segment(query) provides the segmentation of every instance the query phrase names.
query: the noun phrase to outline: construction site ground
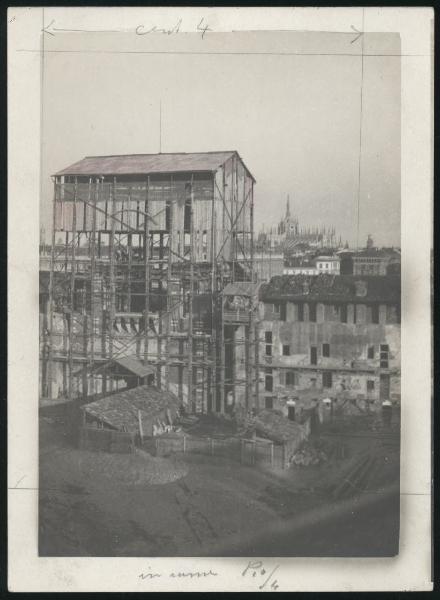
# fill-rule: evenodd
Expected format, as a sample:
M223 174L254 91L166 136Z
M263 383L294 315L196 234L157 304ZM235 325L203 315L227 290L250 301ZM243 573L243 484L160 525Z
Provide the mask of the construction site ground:
M399 443L395 433L352 427L338 431L326 431L310 440L310 448L345 448L342 452L327 452L326 460L310 466L293 465L287 470L272 471L243 465L220 457L188 453L159 458L139 450L131 455L85 452L74 447L69 438L66 421L61 413L56 417L40 417L40 476L39 549L42 556L302 556L391 556L398 552L399 510Z

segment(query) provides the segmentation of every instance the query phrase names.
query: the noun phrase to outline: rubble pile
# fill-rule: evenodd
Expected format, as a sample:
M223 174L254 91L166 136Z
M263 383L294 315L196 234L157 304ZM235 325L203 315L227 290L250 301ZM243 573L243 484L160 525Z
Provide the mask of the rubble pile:
M291 458L291 464L298 466L305 466L305 467L313 465L314 466L327 462L328 456L326 452L320 449L309 443L305 443Z
M292 439L299 439L301 442L305 440L306 436L305 428L296 422L288 420L284 417L283 413L279 411L266 409L261 411L255 418L255 426L257 434L262 437L269 439L277 443L283 443Z
M330 433L343 434L348 431L352 433L361 431L366 432L370 430L375 417L373 414L368 415L350 414L343 414L342 416L335 415L336 418L331 422L325 424L325 430Z
M291 458L291 464L298 466L314 466L319 465L331 460L345 459L347 456L347 449L346 445L340 442L333 442L322 440L315 440L314 442L308 441L303 444L300 448Z
M256 434L256 423L257 419L255 415L250 412L244 413L236 415L236 432L237 436L247 438L253 438Z

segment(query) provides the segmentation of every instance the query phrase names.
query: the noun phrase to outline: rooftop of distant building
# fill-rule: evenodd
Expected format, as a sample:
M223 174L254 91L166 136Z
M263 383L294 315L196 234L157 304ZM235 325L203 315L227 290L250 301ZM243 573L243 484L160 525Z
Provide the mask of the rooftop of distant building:
M296 275L289 275L275 276L267 283L262 285L260 289L260 298L264 301L289 300L341 301L399 303L401 294L401 280L399 275L376 276L332 275L328 274L310 275L300 274Z

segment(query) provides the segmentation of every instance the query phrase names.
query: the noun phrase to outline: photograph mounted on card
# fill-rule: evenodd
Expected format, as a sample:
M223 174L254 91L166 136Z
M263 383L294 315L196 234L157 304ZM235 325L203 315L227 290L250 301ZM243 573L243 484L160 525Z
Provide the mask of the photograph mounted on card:
M288 576L301 557L335 559L336 578L329 589L343 589L342 559L370 559L371 569L400 568L402 537L408 535L402 512L414 493L429 502L429 448L421 447L424 477L413 485L402 470L412 409L408 397L413 375L401 339L411 340L412 314L402 300L415 272L409 257L420 254L429 288L428 242L411 253L406 236L414 198L408 203L402 176L406 174L403 100L408 93L407 56L419 56L407 43L406 9L393 9L398 26L389 26L390 11L379 9L326 9L313 16L309 9L239 9L248 25L235 28L230 9L44 9L29 9L43 21L36 38L12 37L11 63L17 68L33 56L40 60L40 152L34 198L40 210L29 259L36 265L39 306L30 312L38 343L33 345L35 410L29 425L35 433L34 507L38 515L35 560L72 559L90 569L94 560L130 558L123 591L174 590L282 591L315 589ZM422 294L415 303L429 336L429 305ZM76 571L70 591L108 591L79 581ZM420 213L430 227L430 196L420 196ZM424 373L423 404L430 410L429 374ZM49 573L38 589L61 591ZM108 592L120 589L110 573ZM385 578L378 574L373 585L382 590ZM20 162L20 150L14 146L11 161ZM421 53L420 64L430 64L431 55ZM18 10L16 19L30 19L30 13ZM322 578L327 570L310 561ZM421 12L428 25L430 11ZM421 420L419 433L430 423Z

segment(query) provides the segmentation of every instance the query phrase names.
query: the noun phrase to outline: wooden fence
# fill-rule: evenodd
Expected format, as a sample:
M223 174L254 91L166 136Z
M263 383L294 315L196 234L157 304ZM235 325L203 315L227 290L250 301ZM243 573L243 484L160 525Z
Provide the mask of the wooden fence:
M80 428L79 437L79 448L83 450L128 454L135 451L134 436L127 432L122 432L113 430L83 426Z
M227 458L249 466L265 466L284 469L288 467L290 458L297 447L296 443L293 447L291 443L277 444L269 440L260 439L232 438L195 437L186 435L178 436L162 436L150 439L149 447L158 456L163 456L173 453L196 453Z

